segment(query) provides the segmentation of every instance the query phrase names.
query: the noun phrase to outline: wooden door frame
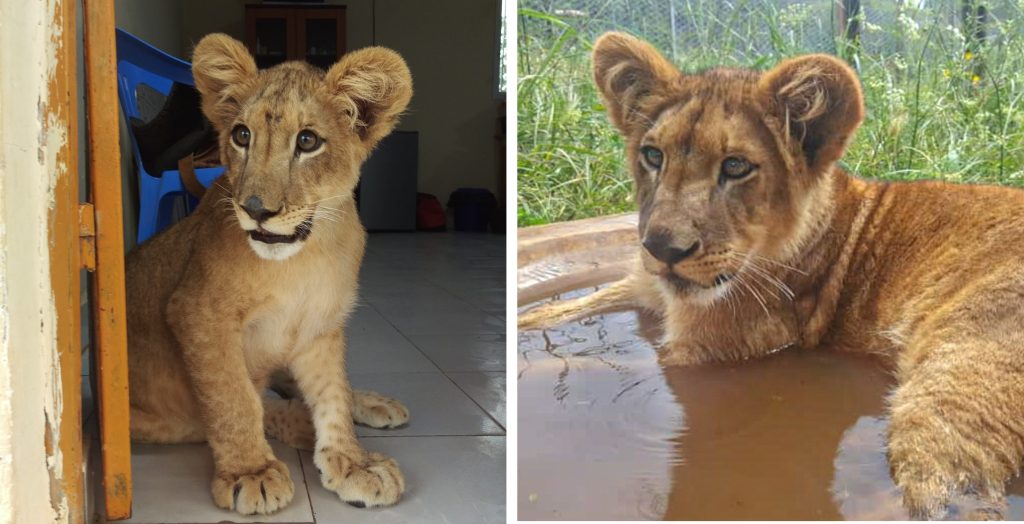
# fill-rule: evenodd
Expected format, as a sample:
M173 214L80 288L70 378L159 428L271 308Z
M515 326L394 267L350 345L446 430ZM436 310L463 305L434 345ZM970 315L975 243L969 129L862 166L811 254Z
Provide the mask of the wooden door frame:
M57 151L48 226L51 288L53 292L57 351L59 360L61 411L55 444L52 431L47 433L46 450L58 448L62 467L50 494L54 508L66 503L68 523L88 522L84 469L82 420L81 268L92 271L92 315L96 345L97 407L100 417L100 439L104 499L108 521L131 517L131 486L124 272L123 218L122 214L114 10L113 0L83 0L84 42L77 41L75 0L58 1L52 20L53 30L58 35L55 74L49 79L46 122L64 130L64 140ZM79 137L83 135L79 126L77 50L84 45L86 99L89 125L86 133L91 203L79 203Z
M118 104L115 31L115 10L113 0L83 0L84 9L86 88L88 115L88 171L92 206L85 206L86 223L82 230L95 236L84 238L86 245L91 243L96 257L92 268L92 321L96 346L97 408L99 413L103 491L107 520L130 519L132 502L131 451L129 427L129 403L124 244ZM88 222L94 223L95 231L89 231Z

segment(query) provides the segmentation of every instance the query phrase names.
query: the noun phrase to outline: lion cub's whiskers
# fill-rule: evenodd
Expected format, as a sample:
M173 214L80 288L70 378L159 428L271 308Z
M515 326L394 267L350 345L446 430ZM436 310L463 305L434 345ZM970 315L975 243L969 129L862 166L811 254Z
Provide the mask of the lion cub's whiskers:
M765 301L761 295L755 290L755 288L746 281L741 274L737 273L733 278L736 282L744 287L759 304L766 314L766 315L771 316Z
M321 218L328 221L338 223L344 219L344 211L337 209L324 206L317 206L314 211L313 215L314 219Z
M765 269L761 267L751 260L748 263L748 267L760 278L780 291L791 300L795 298L795 294L786 284L770 273Z
M770 258L765 257L757 254L751 253L747 253L746 255L753 257L761 261L773 264L790 271L792 271L804 276L809 274L805 271L800 269Z
M732 251L729 255L732 260L738 261L742 264L740 270L748 268L753 272L753 275L782 292L789 300L795 299L795 294L790 287L764 267L758 264L756 260L770 261L772 260L750 253L745 253L736 251Z
M330 200L341 198L349 197L350 195L346 193L342 193L344 194L340 194L324 198L310 203L309 205L314 205Z

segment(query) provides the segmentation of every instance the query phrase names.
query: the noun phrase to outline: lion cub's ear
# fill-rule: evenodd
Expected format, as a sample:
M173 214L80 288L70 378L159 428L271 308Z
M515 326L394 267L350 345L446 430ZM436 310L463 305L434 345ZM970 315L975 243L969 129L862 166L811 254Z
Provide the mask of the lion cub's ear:
M857 77L853 70L842 61L829 55L817 54L787 60L764 74L759 81L758 88L765 102L769 115L777 120L786 139L798 142L810 172L820 172L840 158L850 138L864 117L863 98Z
M399 115L405 110L412 96L412 78L406 63L397 52L381 47L369 47L347 54L328 70L325 80L325 88L330 96L351 118L351 123L367 147L372 147L392 130L397 123Z
M618 32L609 32L598 38L593 49L593 72L595 81L613 123L626 135L632 134L636 124L644 122L650 116L645 113L668 94L668 90L681 76L679 70L660 54L653 46L630 35Z
M250 86L250 81L256 78L258 70L254 60L242 43L224 34L215 33L203 37L194 49L192 71L196 86L201 95L203 112L219 131L227 128L240 112L242 96Z

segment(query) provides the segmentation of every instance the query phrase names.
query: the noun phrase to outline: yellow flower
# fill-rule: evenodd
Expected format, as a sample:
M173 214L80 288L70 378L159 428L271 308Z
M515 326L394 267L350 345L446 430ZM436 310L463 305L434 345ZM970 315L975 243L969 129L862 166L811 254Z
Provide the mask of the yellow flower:
M971 80L972 82L972 84L976 85L980 83L981 79L982 78L978 75L977 74L973 75Z
M964 53L964 59L967 60L971 60L973 56L973 53L969 50Z
M944 69L943 68L942 73L945 78L949 78L950 76L950 72L948 69Z

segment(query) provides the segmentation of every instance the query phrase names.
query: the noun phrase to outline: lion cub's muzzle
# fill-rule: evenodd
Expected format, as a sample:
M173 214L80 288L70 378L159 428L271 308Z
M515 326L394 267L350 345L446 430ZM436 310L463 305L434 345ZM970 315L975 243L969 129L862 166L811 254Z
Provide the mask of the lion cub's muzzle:
M642 241L644 252L642 257L644 265L649 272L660 275L678 289L683 290L695 287L707 289L723 285L733 278L734 272L726 268L730 259L728 250L707 250L700 240L689 242L675 242L670 234L656 231L645 235Z
M240 226L247 234L250 247L262 258L272 260L283 260L299 252L306 241L311 235L314 222L315 207L301 206L289 210L290 206L284 205L275 210L267 209L258 197L249 197L242 203L232 201L236 218Z
M237 213L241 227L248 233L251 239L268 244L285 244L307 239L311 233L313 224L312 214L304 213L300 210L297 212L283 213L284 209L270 210L265 207L261 199L255 196L251 196L238 206L250 220L245 220L241 213Z
M248 231L249 236L254 240L268 244L295 243L294 242L307 239L311 233L313 223L312 218L307 218L295 228L295 232L289 235L276 234L261 228L254 230Z

